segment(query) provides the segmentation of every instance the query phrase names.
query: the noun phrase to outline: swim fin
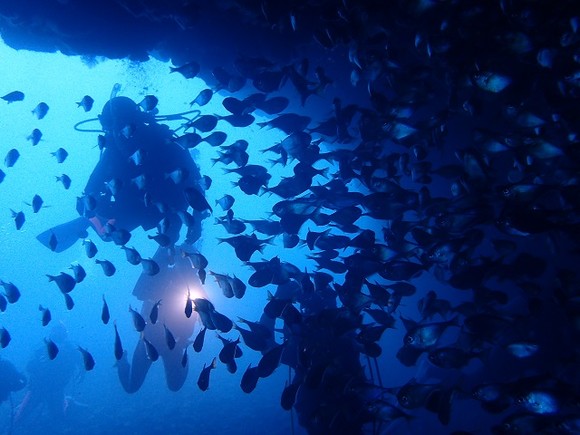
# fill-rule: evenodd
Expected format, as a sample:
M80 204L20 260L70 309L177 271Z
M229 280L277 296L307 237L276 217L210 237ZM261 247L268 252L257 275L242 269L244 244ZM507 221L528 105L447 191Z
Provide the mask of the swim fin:
M38 235L37 238L43 245L55 252L61 252L71 247L80 238L88 237L87 229L91 223L86 217L79 217L66 223L54 227Z

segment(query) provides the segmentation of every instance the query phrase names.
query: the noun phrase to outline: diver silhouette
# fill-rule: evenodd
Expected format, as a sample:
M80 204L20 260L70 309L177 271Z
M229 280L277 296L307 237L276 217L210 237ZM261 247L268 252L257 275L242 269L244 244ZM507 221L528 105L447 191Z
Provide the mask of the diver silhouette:
M0 355L0 404L9 398L10 393L23 389L26 384L26 379L15 367L10 361L3 359Z
M49 230L38 236L38 240L54 251L59 252L74 244L80 237L86 237L86 230L90 225L103 240L125 246L133 230L140 226L146 231L157 228L157 235L148 237L157 241L159 248L152 259L159 267L158 273L144 271L134 288L133 295L143 302L141 313L147 324L137 345L130 365L126 353L117 364L120 381L126 392L136 392L142 385L152 361L145 348L144 339L154 346L164 363L168 387L172 390L180 389L186 378L188 365L182 363L183 353L193 332L197 317L195 311L188 319L184 312L188 290L201 292L200 282L189 260L175 253L184 222L187 228L182 246L190 253L201 234L201 221L206 216L195 210L189 214L184 189L196 189L203 196L199 170L188 150L174 142L173 133L168 126L157 122L153 114L144 111L130 98L113 96L105 105L99 118L104 134L100 139L101 156L84 189L84 196L76 202L80 217L72 221ZM159 316L157 323L148 320L151 310L157 304ZM175 337L175 346L167 347L166 329Z
M27 365L28 381L26 393L17 409L15 417L15 423L20 424L32 418L37 422L43 416L50 419L52 425L62 423L71 400L66 398L66 388L74 377L82 374L79 354L74 345L70 342L66 328L62 323L58 323L51 330L49 337L58 347L58 355L52 361L47 353L46 345L36 349Z

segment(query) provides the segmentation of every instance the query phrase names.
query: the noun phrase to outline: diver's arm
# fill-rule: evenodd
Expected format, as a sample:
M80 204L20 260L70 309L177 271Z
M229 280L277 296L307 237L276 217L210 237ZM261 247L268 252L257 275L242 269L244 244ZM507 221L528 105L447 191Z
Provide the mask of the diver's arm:
M89 194L96 196L107 191L105 183L113 178L112 175L118 163L117 164L119 158L113 150L109 149L105 149L103 152L99 161L91 174L84 190L84 194Z

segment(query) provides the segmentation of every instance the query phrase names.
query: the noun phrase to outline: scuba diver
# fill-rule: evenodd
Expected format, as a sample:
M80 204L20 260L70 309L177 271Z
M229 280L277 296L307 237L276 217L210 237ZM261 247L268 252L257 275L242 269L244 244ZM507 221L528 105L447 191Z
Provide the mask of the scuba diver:
M101 156L84 189L84 196L76 202L80 217L44 232L37 239L57 253L64 250L86 235L87 228L91 226L103 240L125 245L131 236L131 232L140 226L146 231L157 228L157 234L148 238L158 241L159 247L152 260L159 266L158 272L144 271L134 288L133 295L143 302L141 313L147 324L137 345L130 365L125 351L117 366L120 381L126 391L132 393L141 387L152 361L151 355L147 354L144 340L153 345L163 359L168 387L175 391L181 388L187 375L187 364L182 363L183 353L193 332L197 317L195 311L188 319L184 313L189 288L201 297L201 285L189 259L175 254L183 222L187 228L182 248L190 252L195 249L191 246L201 237L201 222L205 215L194 209L192 214L187 212L189 206L184 191L194 189L204 196L199 170L189 152L174 141L173 133L167 125L156 123L157 118L150 112L144 111L128 97L117 97L114 90L112 97L105 105L99 118L105 136L100 136ZM167 329L175 338L175 346L170 349L166 343ZM151 310L155 306L159 314L157 322L149 321ZM173 115L171 119L179 119L180 115Z
M28 381L26 394L17 409L15 420L16 424L37 424L42 415L48 418L52 427L62 423L72 402L66 395L66 388L74 377L82 375L79 354L75 347L69 340L67 329L62 323L58 323L51 329L49 337L58 347L58 356L51 361L44 345L35 350L27 365Z
M24 388L26 384L26 379L15 367L11 362L0 357L0 404L9 398L10 394L13 392L18 391Z

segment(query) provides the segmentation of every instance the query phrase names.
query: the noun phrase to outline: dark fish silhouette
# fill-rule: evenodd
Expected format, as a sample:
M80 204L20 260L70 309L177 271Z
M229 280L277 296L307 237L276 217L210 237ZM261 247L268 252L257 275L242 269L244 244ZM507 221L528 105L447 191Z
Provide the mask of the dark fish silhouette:
M102 298L103 299L103 303L101 313L101 319L103 323L103 324L107 325L110 319L110 314L108 305L105 299L105 298L104 294Z
M47 275L49 282L55 282L62 293L67 293L71 292L74 288L76 286L77 282L74 277L64 272L59 273L61 274L55 276L53 275Z
M216 368L217 364L216 362L216 358L214 358L211 364L206 367L205 363L204 366L198 378L197 383L197 384L200 389L200 390L205 391L209 388L210 374L212 369Z
M242 390L246 393L251 393L255 388L259 379L258 371L258 367L252 367L250 364L242 377L240 385Z
M200 69L200 65L196 62L193 61L182 65L178 67L170 67L170 73L176 72L182 75L184 78L189 79L193 78L198 75Z
M193 347L195 351L195 352L199 353L202 350L205 337L205 335L207 328L203 327L198 333L193 343Z
M44 340L46 345L47 353L50 360L54 360L57 356L59 352L59 349L57 345L49 338L45 338Z
M41 305L39 305L39 310L42 314L41 318L42 324L42 326L47 326L49 322L50 324L51 319L52 319L50 310L49 309L44 307Z
M124 352L120 337L118 332L116 323L114 323L115 338L114 347L114 354L117 361L121 360L123 356Z
M85 112L89 112L92 108L93 106L94 100L91 96L87 95L85 95L81 100L81 101L76 103L78 107L82 107Z
M1 326L0 331L0 348L4 349L8 346L11 340L11 336L7 329Z
M23 101L25 96L23 92L19 91L13 91L1 97L4 100L8 102L8 104L18 101Z
M78 345L78 349L81 353L82 354L84 367L86 371L90 371L94 368L95 364L94 358L93 357L90 352L83 348L79 346Z

